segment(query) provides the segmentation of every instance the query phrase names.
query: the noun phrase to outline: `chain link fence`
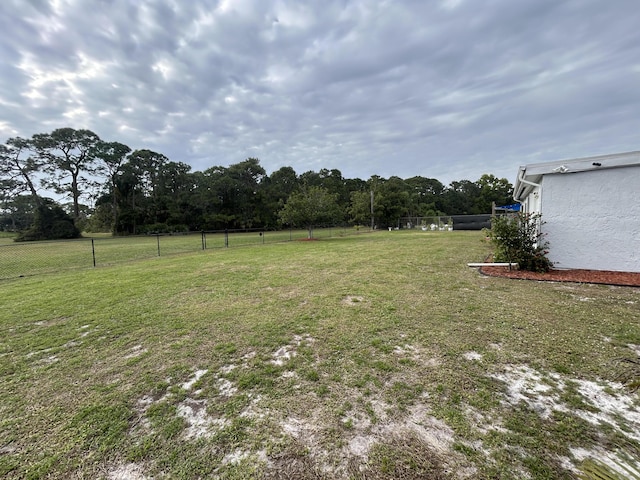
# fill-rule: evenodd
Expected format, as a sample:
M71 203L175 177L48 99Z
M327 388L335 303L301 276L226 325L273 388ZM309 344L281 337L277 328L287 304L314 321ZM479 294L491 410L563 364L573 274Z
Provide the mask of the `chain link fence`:
M307 239L308 230L284 230L278 231L256 230L223 230L217 231L120 237L100 236L66 240L16 243L5 237L0 245L0 279L5 279L49 273L65 270L99 267L124 263L142 259L199 251L293 241ZM314 239L329 238L369 232L367 227L336 227L314 227L313 232Z
M420 229L424 231L441 231L464 230L481 230L484 228L490 229L492 214L478 214L474 215L462 215L440 216L414 217L403 217L398 220L398 228L403 229Z
M449 231L453 229L453 221L451 216L433 216L419 217L413 216L415 217L401 217L398 222L398 228L403 229L420 229L424 231Z

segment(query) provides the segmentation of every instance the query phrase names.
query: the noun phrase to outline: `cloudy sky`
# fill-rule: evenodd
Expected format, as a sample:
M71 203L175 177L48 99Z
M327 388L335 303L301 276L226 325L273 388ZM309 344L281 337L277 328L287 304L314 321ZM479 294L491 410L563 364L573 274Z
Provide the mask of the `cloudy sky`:
M640 149L640 5L634 0L134 0L0 0L0 142L15 136L27 137L62 127L89 128L103 139L154 150L201 171L215 165L226 166L256 156L268 173L289 165L299 173L337 168L346 177L368 179L371 175L436 178L445 183L462 179L476 180L485 172L514 181L520 164Z

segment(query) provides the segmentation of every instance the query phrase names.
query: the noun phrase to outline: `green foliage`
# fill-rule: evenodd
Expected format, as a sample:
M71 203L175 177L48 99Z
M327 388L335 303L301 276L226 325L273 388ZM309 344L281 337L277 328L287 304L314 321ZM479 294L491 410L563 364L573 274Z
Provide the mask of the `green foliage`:
M26 192L30 194L33 199L37 199L38 195L36 185L36 178L37 174L42 168L44 164L42 160L31 155L32 142L26 139L18 137L14 138L9 138L4 145L0 145L0 177L4 177L2 187L2 200L5 201L16 195Z
M114 212L118 209L113 207L110 203L104 203L97 205L91 216L84 222L83 231L93 233L111 233L114 225Z
M37 203L31 195L17 195L11 199L4 201L2 207L0 215L0 230L13 232L27 229L33 224L34 220L35 211L37 207Z
M287 202L280 212L279 217L282 224L287 225L292 225L298 227L307 227L309 234L309 238L313 237L312 230L313 226L325 223L332 223L339 220L341 213L337 203L337 195L331 194L324 187L310 186L293 193L288 199Z
M540 228L543 224L540 219L542 215L536 214L519 213L515 215L503 216L497 216L492 219L492 226L489 236L495 248L494 260L498 262L516 262L522 270L538 272L548 272L552 266L551 261L546 257L548 244L544 240Z
M48 201L37 207L33 226L19 234L15 241L17 242L46 240L79 238L81 235L79 230L74 224L73 219L58 205L50 201Z
M321 188L333 197L331 208L319 221L296 223L307 228L314 224L340 223L347 218L354 225L397 226L400 218L485 213L490 213L492 202L503 204L510 199L512 187L508 180L487 174L474 182L468 180L454 181L447 187L435 179L418 176L407 179L392 176L386 179L374 174L369 180L343 178L341 170L321 168L318 172L308 171L298 176L292 167L283 167L268 176L256 157L228 166L212 166L201 172L191 172L188 164L172 161L161 153L145 149L133 151L122 143L104 141L88 129L58 128L49 133L38 133L28 139L10 138L0 145L0 229L17 230L31 227L35 207L25 213L14 199L27 193L38 202L38 183L70 199L69 212L80 231L111 232L115 235L141 234L164 224L171 231L186 225L189 231L263 228L271 231L282 225L281 211L292 194L302 189ZM87 210L81 202L90 196L97 192L94 211Z
M73 204L72 211L74 222L80 220L80 198L96 184L90 177L97 172L95 161L95 149L101 139L94 132L84 129L76 130L72 128L59 128L48 134L37 134L32 137L31 143L38 157L45 160L43 171L48 175L43 181L44 185L60 194L70 195Z
M480 188L480 193L475 203L480 213L487 213L492 211L492 202L498 206L512 203L513 187L507 179L503 178L499 179L493 175L483 174L476 183Z
M352 223L359 225L366 225L370 223L371 217L371 195L369 191L357 191L351 192L350 199L350 206L348 209L349 218Z

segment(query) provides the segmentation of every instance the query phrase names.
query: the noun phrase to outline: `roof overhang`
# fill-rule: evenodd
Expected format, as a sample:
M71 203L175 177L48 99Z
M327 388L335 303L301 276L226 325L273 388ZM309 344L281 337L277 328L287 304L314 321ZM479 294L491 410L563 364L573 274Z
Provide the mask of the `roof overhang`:
M633 166L640 166L640 151L630 152L572 159L525 165L519 167L518 174L514 188L514 194L513 198L520 203L528 196L535 187L540 185L544 175L559 175L590 171Z

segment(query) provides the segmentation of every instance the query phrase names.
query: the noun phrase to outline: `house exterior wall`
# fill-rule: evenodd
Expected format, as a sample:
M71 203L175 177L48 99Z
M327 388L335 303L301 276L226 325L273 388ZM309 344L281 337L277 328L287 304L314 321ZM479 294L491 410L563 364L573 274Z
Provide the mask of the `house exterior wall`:
M554 268L567 269L587 269L640 272L640 195L637 188L640 183L640 166L622 167L573 173L543 175L542 183L541 207L543 230L549 243L549 258L554 264Z
M522 204L522 212L527 213L534 214L541 213L541 197L540 193L541 191L540 187L534 187Z

